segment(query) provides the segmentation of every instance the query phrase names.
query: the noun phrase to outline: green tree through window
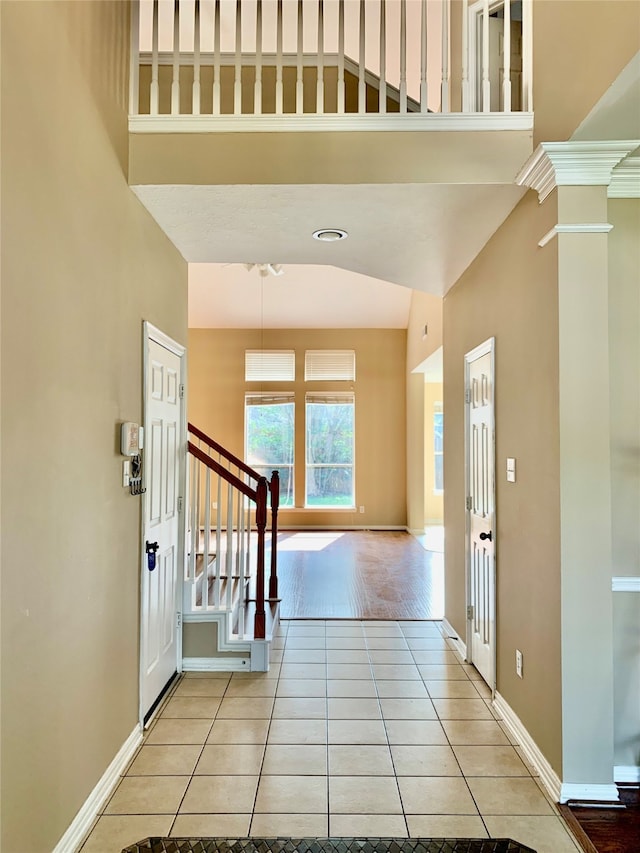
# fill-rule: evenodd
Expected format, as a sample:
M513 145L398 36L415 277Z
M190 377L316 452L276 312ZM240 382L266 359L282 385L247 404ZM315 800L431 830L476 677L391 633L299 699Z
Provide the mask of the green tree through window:
M355 501L353 472L354 462L354 394L327 394L315 393L306 396L306 506L353 506Z
M280 506L294 506L294 496L293 468L294 460L294 406L293 397L252 394L245 397L245 435L246 441L245 458L248 464L269 479L273 470L278 470L280 477Z

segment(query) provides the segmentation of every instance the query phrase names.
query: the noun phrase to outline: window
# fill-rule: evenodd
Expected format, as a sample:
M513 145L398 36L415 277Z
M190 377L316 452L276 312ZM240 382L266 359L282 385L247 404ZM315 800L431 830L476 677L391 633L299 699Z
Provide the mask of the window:
M354 393L306 393L306 487L305 504L309 507L330 507L355 506L354 483Z
M245 355L245 381L250 382L279 381L295 381L295 352L291 350L246 350Z
M434 404L433 426L434 438L434 493L442 493L444 489L443 466L443 408L442 403L438 402Z
M272 470L278 470L280 478L280 506L294 506L294 482L293 475L294 453L294 393L247 393L245 397L245 461L260 474L270 478Z
M311 350L305 352L305 381L355 381L355 352L351 350Z

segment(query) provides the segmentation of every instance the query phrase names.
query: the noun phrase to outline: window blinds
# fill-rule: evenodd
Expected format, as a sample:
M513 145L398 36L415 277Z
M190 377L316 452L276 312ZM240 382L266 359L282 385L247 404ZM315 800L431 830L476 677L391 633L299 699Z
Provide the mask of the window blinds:
M305 381L355 381L355 350L308 350L305 354Z
M245 355L245 381L250 382L279 381L295 381L295 350L246 350Z

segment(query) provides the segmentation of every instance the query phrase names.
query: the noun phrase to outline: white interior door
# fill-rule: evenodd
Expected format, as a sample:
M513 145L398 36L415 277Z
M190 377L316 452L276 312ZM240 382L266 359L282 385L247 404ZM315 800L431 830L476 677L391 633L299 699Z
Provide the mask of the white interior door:
M467 642L468 656L490 687L495 688L495 524L494 399L494 338L466 355L467 457L467 511L468 623Z
M144 546L141 592L141 713L143 720L177 670L178 659L179 559L180 537L178 504L183 417L181 392L182 376L182 357L179 345L173 345L171 349L152 338L150 332L147 339L146 362L144 469L145 475ZM156 553L152 560L148 551Z

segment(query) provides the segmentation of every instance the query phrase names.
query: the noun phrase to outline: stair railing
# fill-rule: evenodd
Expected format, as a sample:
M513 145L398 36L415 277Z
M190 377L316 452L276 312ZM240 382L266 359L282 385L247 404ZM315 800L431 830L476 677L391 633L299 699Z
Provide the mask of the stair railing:
M237 633L242 636L246 633L246 611L251 594L255 595L253 638L264 639L266 631L265 588L265 551L270 492L271 496L271 559L268 595L270 600L277 599L277 521L279 505L279 476L276 470L269 481L194 425L189 424L189 465L188 554L185 573L185 612L204 612L237 607ZM256 532L252 533L252 511L254 515Z

